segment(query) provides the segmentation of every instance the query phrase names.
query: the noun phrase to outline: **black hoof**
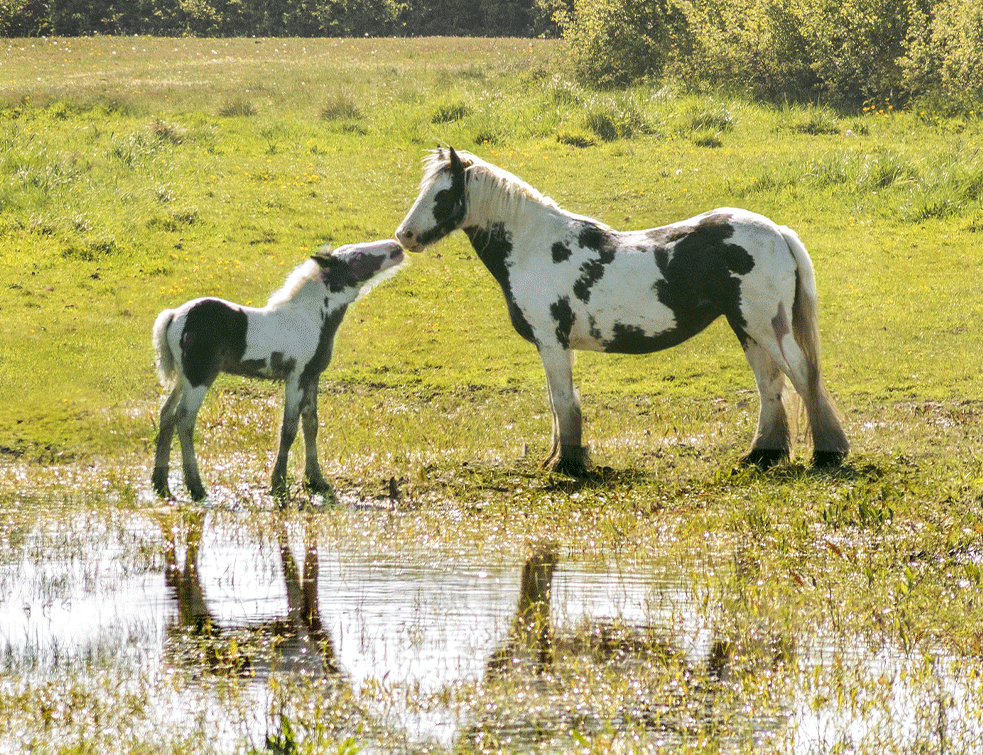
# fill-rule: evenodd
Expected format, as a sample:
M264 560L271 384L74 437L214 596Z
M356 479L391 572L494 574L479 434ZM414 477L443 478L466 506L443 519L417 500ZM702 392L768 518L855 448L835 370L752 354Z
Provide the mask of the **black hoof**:
M194 502L199 502L203 501L206 497L206 493L205 489L201 486L189 487L189 492L191 497Z
M815 451L813 457L813 466L820 468L835 468L841 466L846 458L848 452L842 451Z
M780 449L773 449L753 448L740 458L740 466L754 466L763 469L767 469L789 459L789 454L788 450Z
M169 487L167 470L155 469L152 475L152 485L154 490L158 497L165 499L171 499L172 497Z
M585 478L591 475L591 467L587 446L562 446L559 453L555 452L543 462L544 468L550 471L571 476L577 478Z
M320 478L309 478L305 480L304 487L309 494L316 495L327 495L332 492L332 488L329 482L322 477Z

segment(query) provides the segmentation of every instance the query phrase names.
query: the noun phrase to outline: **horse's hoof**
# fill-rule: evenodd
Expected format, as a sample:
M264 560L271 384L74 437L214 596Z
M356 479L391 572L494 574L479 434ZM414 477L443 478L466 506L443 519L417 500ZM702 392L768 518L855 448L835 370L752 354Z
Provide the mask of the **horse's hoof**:
M585 478L590 476L591 466L587 446L561 446L558 453L554 451L543 463L544 468L549 471L577 478Z
M847 457L847 452L843 451L815 451L813 455L813 466L820 468L835 468L841 466Z
M189 487L189 492L191 497L193 501L199 503L203 501L206 497L206 493L205 489L201 486L195 486L193 487Z
M741 457L740 462L740 466L753 466L763 469L768 469L784 461L787 461L789 457L789 451L784 449L775 449L753 448Z

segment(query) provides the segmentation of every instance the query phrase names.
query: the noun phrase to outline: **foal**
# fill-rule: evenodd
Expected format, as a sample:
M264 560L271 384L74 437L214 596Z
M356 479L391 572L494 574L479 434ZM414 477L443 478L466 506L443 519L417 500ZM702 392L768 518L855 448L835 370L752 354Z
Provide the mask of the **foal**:
M288 453L297 433L298 421L302 417L305 446L305 488L316 494L330 491L319 464L316 447L318 378L330 362L334 337L349 304L397 270L405 256L397 242L386 240L343 246L330 255L326 249L300 264L263 308L247 307L215 298L199 298L159 313L152 333L160 382L169 393L161 410L152 483L159 497L169 497L168 470L172 437L176 429L182 449L184 481L194 501L205 497L193 445L193 431L197 414L208 389L221 372L285 382L285 404L278 451L273 471L271 493L281 499L287 492L286 472Z

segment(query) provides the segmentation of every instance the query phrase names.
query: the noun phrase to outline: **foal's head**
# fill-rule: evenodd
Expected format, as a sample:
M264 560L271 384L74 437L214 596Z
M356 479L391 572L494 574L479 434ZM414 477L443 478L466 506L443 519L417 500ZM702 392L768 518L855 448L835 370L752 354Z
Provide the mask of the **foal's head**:
M466 165L452 147L447 150L438 147L429 157L419 196L396 232L396 237L403 246L411 251L418 251L443 238L462 225L467 211L466 200Z
M372 287L395 273L406 258L401 246L396 240L382 240L371 242L343 245L329 254L325 248L312 258L320 267L320 280L330 293L332 300L340 304L351 303L369 291Z

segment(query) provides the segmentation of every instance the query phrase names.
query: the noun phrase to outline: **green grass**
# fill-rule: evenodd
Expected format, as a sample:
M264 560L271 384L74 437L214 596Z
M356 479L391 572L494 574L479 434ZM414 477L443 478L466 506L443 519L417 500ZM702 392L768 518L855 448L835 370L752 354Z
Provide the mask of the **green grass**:
M513 553L530 539L554 540L565 553L658 560L709 552L735 567L699 575L708 613L747 661L731 702L768 705L772 694L814 694L817 710L844 693L880 698L839 667L805 679L786 673L770 692L753 672L761 627L806 646L827 633L896 646L928 665L940 652L976 674L982 654L979 543L983 533L982 297L983 129L979 120L900 112L838 113L825 108L772 108L741 100L649 89L601 93L584 90L566 75L560 43L528 40L201 40L96 38L10 41L0 54L0 503L11 554L41 518L61 523L79 512L124 520L148 506L150 457L160 393L153 370L149 333L157 311L204 294L260 305L298 262L321 245L390 237L416 195L424 152L439 143L470 149L524 178L564 206L622 228L654 227L724 204L747 207L797 230L817 268L826 379L843 412L855 452L841 474L818 474L796 462L767 474L732 470L757 420L757 397L739 346L723 322L676 349L642 358L580 354L574 372L582 394L587 442L608 476L585 486L538 470L550 429L542 369L534 350L512 331L500 293L460 233L414 259L409 267L349 310L322 381L320 446L323 463L342 501L379 496L394 477L405 494L400 511L383 521L340 507L323 510L318 526L341 541L365 537L380 550L421 541L490 554ZM219 504L246 507L248 519L268 516L265 493L280 414L279 387L224 377L206 401L198 425L201 472ZM465 711L485 710L484 726L509 715L536 717L534 681L449 691L446 698ZM80 709L101 716L120 697L119 727L142 715L117 678L100 670L97 691L71 681ZM573 664L553 691L562 698L573 686L629 700L631 678ZM47 691L23 681L24 690L0 689L29 722ZM590 732L585 751L623 742L624 730ZM650 688L678 694L679 674ZM515 710L517 688L527 692L528 711Z

